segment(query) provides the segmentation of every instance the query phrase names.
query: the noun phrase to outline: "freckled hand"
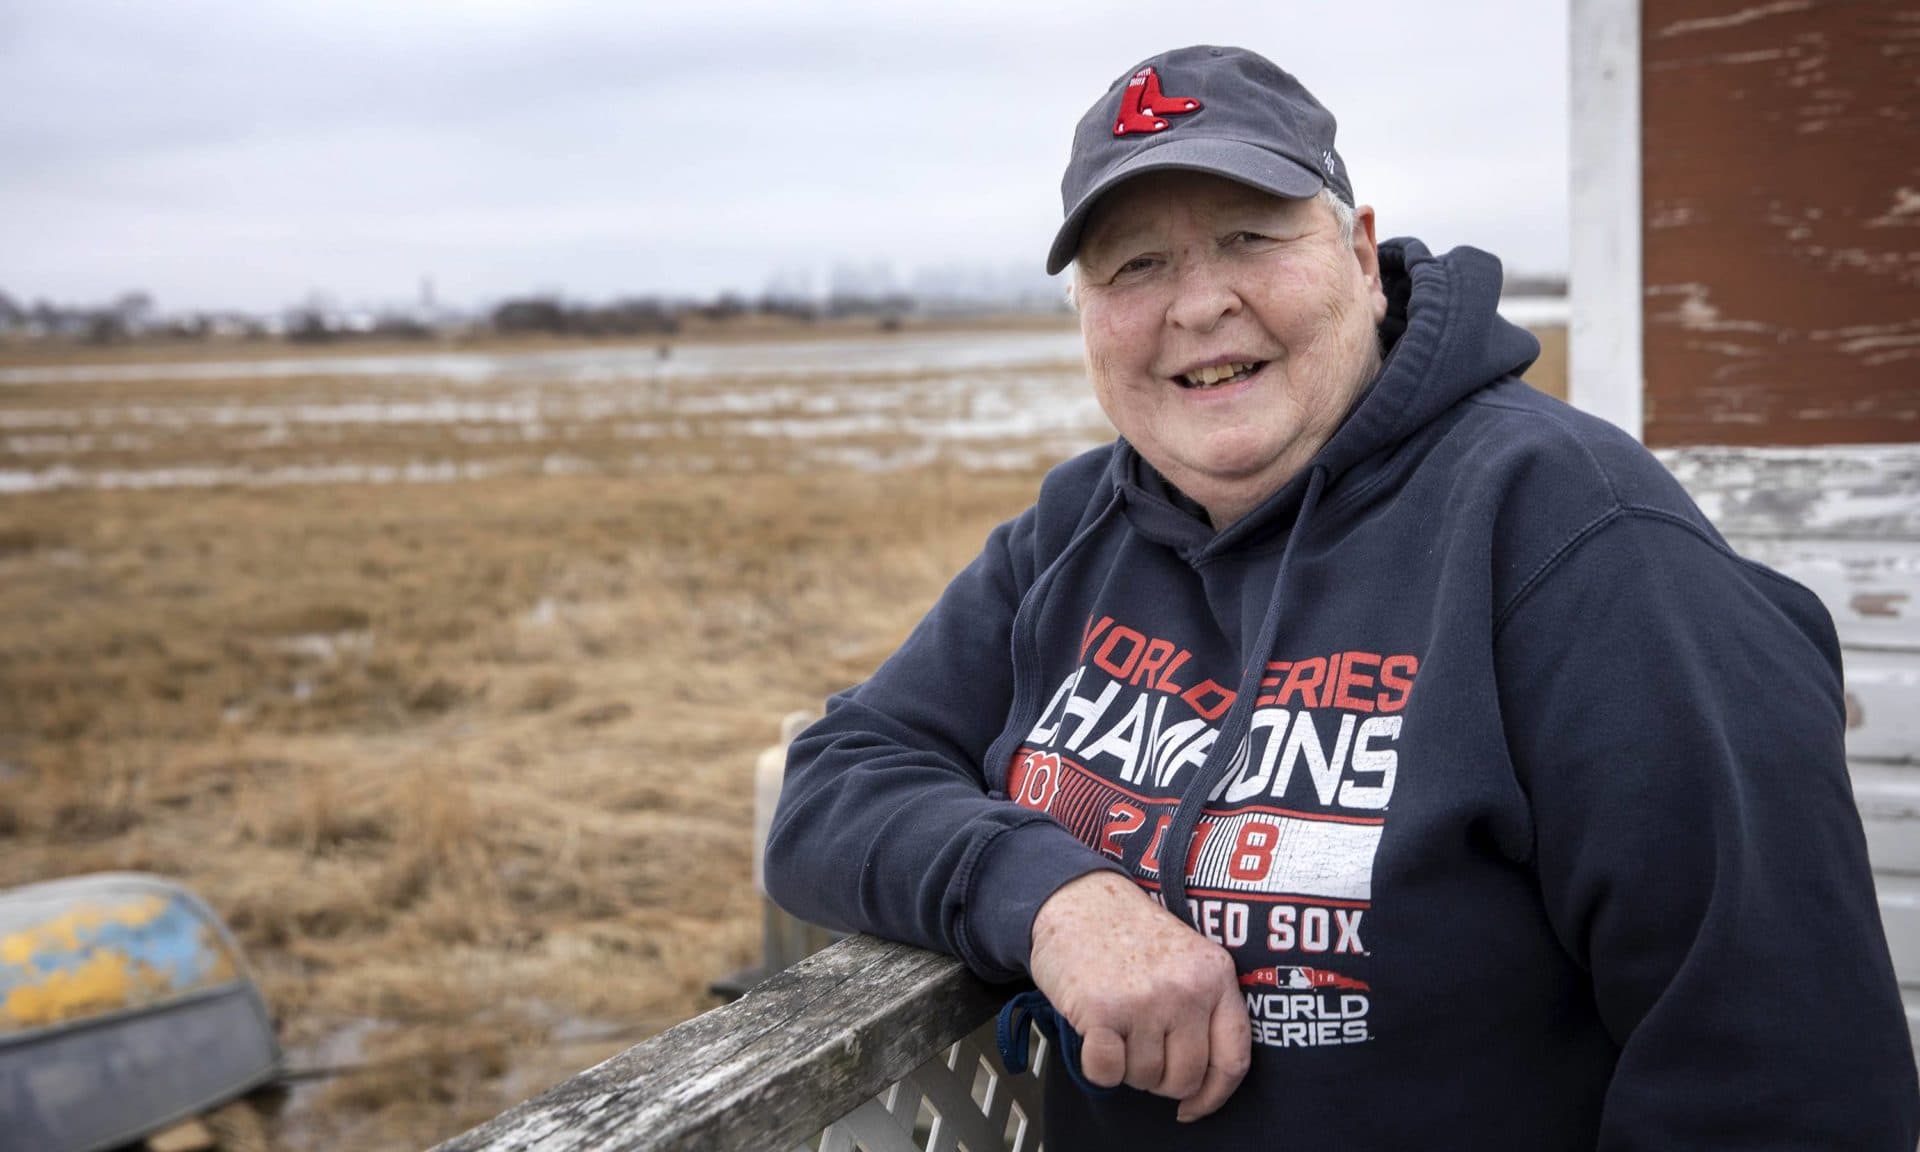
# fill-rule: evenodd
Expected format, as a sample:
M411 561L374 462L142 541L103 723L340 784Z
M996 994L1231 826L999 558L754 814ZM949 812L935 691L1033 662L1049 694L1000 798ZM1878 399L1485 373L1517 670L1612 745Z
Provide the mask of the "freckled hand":
M1178 1119L1192 1121L1216 1111L1241 1083L1251 1062L1250 1026L1230 955L1164 910L1133 883L1110 872L1097 872L1068 883L1047 900L1035 917L1029 969L1036 984L1084 1039L1080 1062L1088 1081L1107 1087L1122 1084L1180 1101Z

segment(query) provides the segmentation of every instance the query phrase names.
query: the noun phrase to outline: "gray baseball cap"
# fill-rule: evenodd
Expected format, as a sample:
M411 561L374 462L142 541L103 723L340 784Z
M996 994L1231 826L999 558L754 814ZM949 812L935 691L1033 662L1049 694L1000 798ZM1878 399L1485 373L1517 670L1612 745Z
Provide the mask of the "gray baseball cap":
M1140 63L1119 78L1080 120L1061 188L1065 218L1048 253L1047 272L1055 275L1074 259L1088 215L1100 197L1126 179L1152 170L1179 169L1213 173L1285 198L1306 198L1327 187L1350 206L1355 201L1346 170L1335 148L1335 118L1296 78L1254 53L1239 48L1196 46L1165 52Z

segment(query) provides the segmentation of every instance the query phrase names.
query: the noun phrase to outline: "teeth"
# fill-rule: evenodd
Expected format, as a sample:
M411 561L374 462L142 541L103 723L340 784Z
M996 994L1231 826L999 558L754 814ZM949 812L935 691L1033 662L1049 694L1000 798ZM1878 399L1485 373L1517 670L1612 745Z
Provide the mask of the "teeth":
M1209 387L1252 371L1256 366L1256 362L1235 362L1199 369L1186 378L1197 387Z

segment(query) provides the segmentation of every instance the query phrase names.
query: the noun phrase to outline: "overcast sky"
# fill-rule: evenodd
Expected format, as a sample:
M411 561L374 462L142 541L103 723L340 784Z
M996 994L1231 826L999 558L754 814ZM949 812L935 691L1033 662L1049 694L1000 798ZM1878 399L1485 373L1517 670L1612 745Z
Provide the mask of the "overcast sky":
M835 265L889 265L903 283L932 266L1038 270L1059 215L1058 180L1075 121L1111 81L1144 56L1185 43L1244 44L1298 74L1339 117L1341 148L1361 200L1378 207L1382 235L1417 234L1439 249L1467 242L1502 254L1510 270L1564 271L1567 247L1567 42L1565 0L1160 0L797 3L792 0L478 0L421 4L380 0L172 0L164 4L67 0L0 0L0 289L18 298L97 303L130 288L152 291L163 309L288 306L318 290L343 303L410 302L430 275L443 302L472 305L538 289L594 301L631 293L759 292L775 277L826 284Z

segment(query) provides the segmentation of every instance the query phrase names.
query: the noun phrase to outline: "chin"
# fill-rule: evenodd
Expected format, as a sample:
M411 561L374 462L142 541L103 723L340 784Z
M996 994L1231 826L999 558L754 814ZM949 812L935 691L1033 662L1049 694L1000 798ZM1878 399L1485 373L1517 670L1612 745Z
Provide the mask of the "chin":
M1247 445L1228 450L1219 450L1188 457L1188 474L1203 477L1212 487L1229 488L1243 486L1272 471L1280 457L1281 452L1262 446Z
M1167 478L1186 495L1204 504L1241 500L1263 485L1261 468L1214 461L1203 467L1185 467L1176 472L1162 471ZM1262 498L1279 485L1273 483L1268 492L1256 493Z

